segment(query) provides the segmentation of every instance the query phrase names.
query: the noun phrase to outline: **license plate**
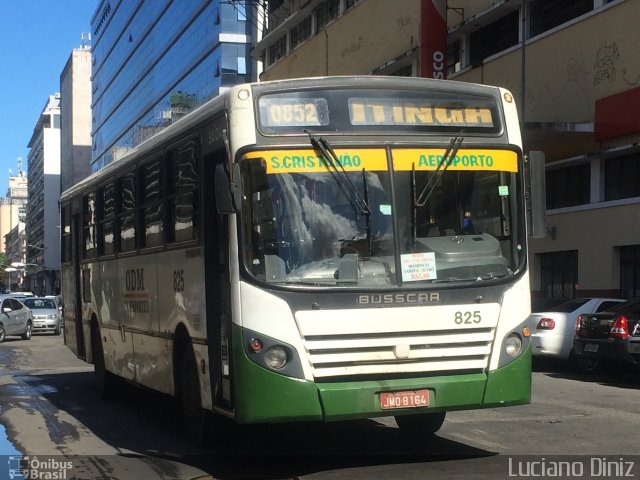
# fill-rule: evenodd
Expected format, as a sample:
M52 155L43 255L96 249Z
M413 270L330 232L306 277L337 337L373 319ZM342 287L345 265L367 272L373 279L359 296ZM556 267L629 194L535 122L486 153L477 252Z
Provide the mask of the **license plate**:
M587 352L592 352L594 353L598 351L599 345L597 344L586 344L584 347L584 351Z
M403 408L424 407L429 405L429 390L425 389L423 390L411 391L381 392L379 395L381 409L394 409Z
M629 343L629 352L632 353L640 353L640 342L632 342L634 343Z

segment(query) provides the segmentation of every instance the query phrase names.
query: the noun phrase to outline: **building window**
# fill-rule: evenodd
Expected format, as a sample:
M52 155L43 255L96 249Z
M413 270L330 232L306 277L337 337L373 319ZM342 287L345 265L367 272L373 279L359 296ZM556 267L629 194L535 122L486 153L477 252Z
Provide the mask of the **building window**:
M317 31L324 27L334 19L337 18L339 11L339 0L326 0L318 6L315 11L316 15L316 19Z
M269 65L274 63L285 56L287 52L287 39L285 35L278 39L275 43L269 47Z
M605 165L605 200L615 200L640 196L640 152L620 157L607 159Z
M309 15L309 17L305 18L302 22L291 29L291 48L295 47L311 36L312 24L312 19Z
M539 254L541 269L541 290L542 298L575 298L575 290L578 280L578 250L564 251Z
M586 204L590 203L590 163L583 164L570 167L547 171L545 180L546 186L546 205L547 209L554 209Z
M284 0L269 0L267 4L268 12L271 13L278 9L284 2Z
M347 10L351 8L361 2L361 0L345 0L345 10Z
M479 66L485 58L502 51L519 43L519 12L515 11L482 28L471 34L470 39L470 59L472 66Z
M620 281L622 298L628 299L640 297L640 245L636 245L632 246L625 246L620 248L620 268L621 276Z
M410 64L403 66L398 68L398 69L388 73L388 75L395 76L408 77L412 77L414 76L413 72L413 68L412 64Z
M530 16L530 31L532 37L540 34L562 24L591 11L594 3L593 0L564 0L560 2L556 0L536 0L531 3Z
M461 46L461 42L459 40L448 46L447 51L447 75L449 76L461 70L461 54L462 50Z

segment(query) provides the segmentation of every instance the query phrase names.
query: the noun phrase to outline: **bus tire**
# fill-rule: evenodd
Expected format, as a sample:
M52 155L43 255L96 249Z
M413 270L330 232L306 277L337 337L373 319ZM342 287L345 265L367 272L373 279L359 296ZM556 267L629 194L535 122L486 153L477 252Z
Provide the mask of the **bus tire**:
M208 426L206 410L201 407L201 394L197 364L194 351L191 345L187 345L183 352L181 361L180 378L180 404L185 432L190 442L197 446L205 444L207 439L206 437Z
M91 342L94 367L94 383L99 397L104 400L113 399L116 395L116 380L114 375L106 370L104 355L104 349L101 340L100 332L98 327L94 325L92 329Z
M409 415L395 416L396 423L402 432L413 435L431 435L436 433L442 426L445 420L446 412L437 412L433 413L429 413Z

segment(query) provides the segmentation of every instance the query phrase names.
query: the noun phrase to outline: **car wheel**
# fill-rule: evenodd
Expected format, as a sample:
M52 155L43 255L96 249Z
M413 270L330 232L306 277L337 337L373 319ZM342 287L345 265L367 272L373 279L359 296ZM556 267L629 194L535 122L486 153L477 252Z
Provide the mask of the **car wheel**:
M55 328L54 332L54 336L55 335L59 336L61 332L60 325L59 325Z
M194 352L192 346L188 345L184 352L181 361L180 390L180 402L184 426L187 437L194 445L199 446L206 443L206 435L208 427L207 422L207 412L201 407L201 399L197 365Z
M4 341L6 337L5 329L3 325L1 323L0 325L0 343L4 342Z
M571 359L573 364L579 372L588 374L595 373L600 370L600 363L597 359L585 356L577 355L572 351L571 355Z
M435 413L431 413L412 415L395 416L395 419L398 426L403 432L413 435L431 435L436 433L442 426L445 420L446 412L437 412Z
M24 340L30 340L32 336L32 325L31 321L28 321L24 332L21 337Z

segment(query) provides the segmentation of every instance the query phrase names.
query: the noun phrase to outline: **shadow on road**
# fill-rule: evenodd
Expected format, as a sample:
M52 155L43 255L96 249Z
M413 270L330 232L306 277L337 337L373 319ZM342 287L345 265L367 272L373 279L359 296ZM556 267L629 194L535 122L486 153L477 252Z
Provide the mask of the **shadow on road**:
M601 368L597 371L593 373L582 373L577 371L569 361L565 361L549 358L533 357L533 371L542 373L552 378L558 378L583 382L597 383L603 385L621 388L640 390L640 374L637 368L628 365L615 367Z
M13 393L24 395L30 390L34 397L41 396L54 407L74 417L100 439L119 450L121 455L134 457L142 455L187 464L207 472L217 478L233 479L240 478L265 479L290 478L321 471L371 466L405 464L491 457L494 453L435 436L409 437L397 429L372 420L353 421L325 424L300 424L248 426L228 425L221 426L210 446L203 448L190 447L182 432L178 411L175 402L170 398L152 391L124 385L119 389L119 399L106 402L99 399L93 387L91 372L44 375L24 375L15 377L19 384L0 386L0 398L10 397ZM23 390L11 393L11 388Z

